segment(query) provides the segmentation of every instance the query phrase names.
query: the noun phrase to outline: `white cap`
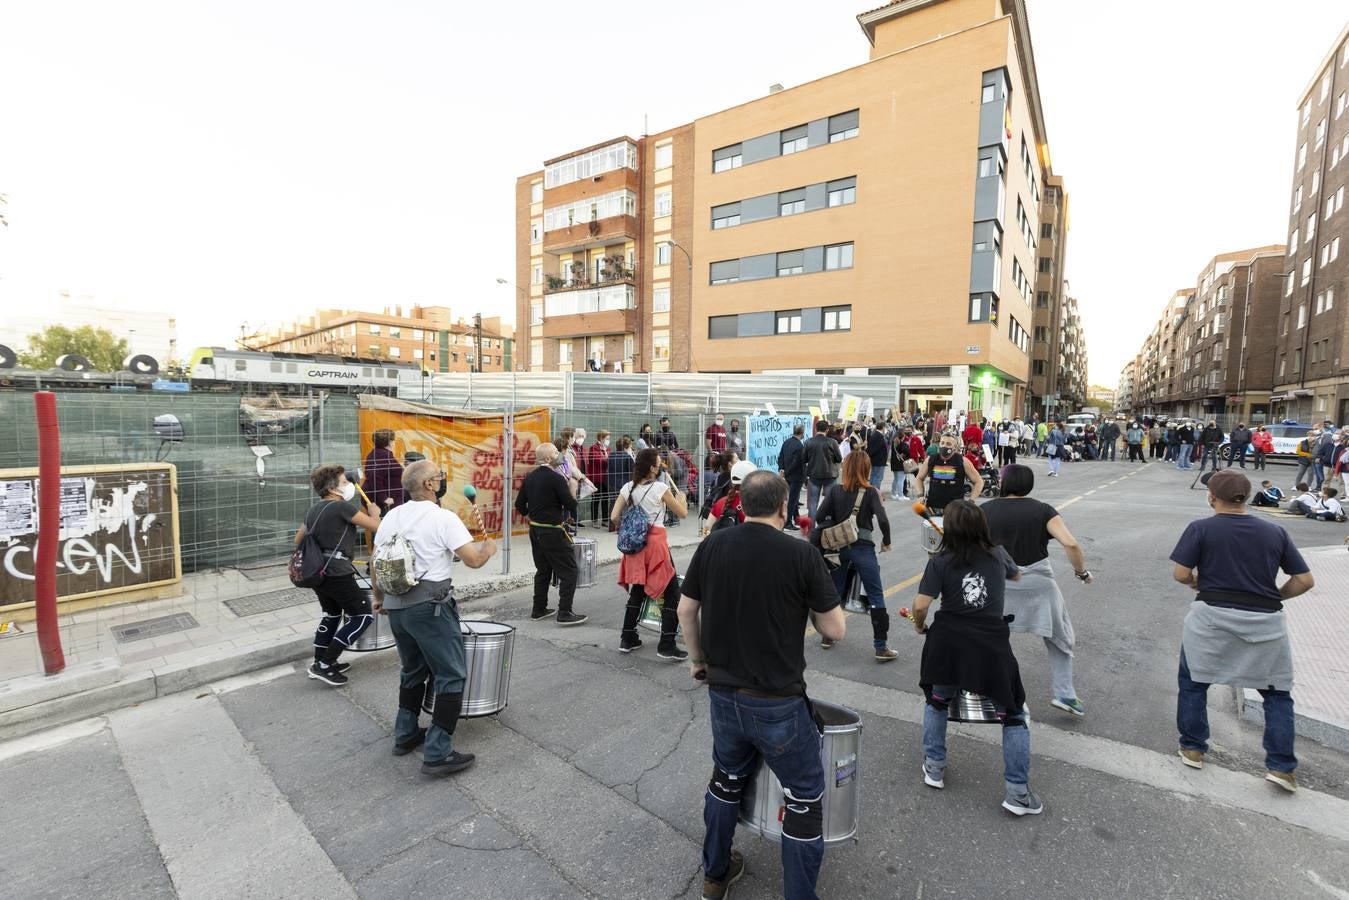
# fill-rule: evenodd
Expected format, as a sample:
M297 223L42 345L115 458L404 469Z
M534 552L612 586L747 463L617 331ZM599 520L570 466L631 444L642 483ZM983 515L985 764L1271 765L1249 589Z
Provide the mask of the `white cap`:
M757 467L751 462L747 460L741 460L731 467L731 484L740 484L747 475L757 470Z

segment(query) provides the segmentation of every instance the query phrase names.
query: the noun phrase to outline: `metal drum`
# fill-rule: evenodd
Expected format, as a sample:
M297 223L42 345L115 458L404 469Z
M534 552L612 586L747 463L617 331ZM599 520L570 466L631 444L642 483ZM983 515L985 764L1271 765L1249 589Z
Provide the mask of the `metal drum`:
M861 723L859 714L848 708L816 700L813 705L816 715L824 721L824 732L821 738L821 756L824 772L825 789L823 799L823 838L826 847L855 840L860 813L859 768L859 752ZM785 811L783 790L776 776L761 760L757 771L746 786L742 798L739 815L740 824L763 837L780 842L782 817Z
M856 567L851 567L845 583L843 609L847 612L865 614L870 614L870 607L862 580Z
M638 622L639 627L659 633L661 629L661 623L663 603L661 599L647 596L644 600Z
M465 643L466 673L462 704L461 719L495 715L507 706L510 672L516 628L509 625L488 621L461 620L461 629ZM434 679L428 677L422 707L429 714L434 711Z
M573 543L573 549L577 570L577 587L582 589L596 585L597 559L597 540L589 538L574 538ZM555 572L552 579L552 585L557 586L560 582Z
M956 722L986 724L998 724L1002 721L993 702L987 697L964 690L960 690L955 698L950 699L948 706L948 720Z
M376 614L372 616L372 620L368 627L364 629L358 637L355 643L347 648L352 652L369 652L387 649L395 646L395 642L390 625L388 616ZM358 572L356 576L356 585L368 595L372 594L370 581L366 576Z
M923 549L930 554L937 553L941 543L942 536L936 529L942 527L942 516L933 516L931 522L926 519L920 519L920 539ZM935 522L936 528L932 527Z

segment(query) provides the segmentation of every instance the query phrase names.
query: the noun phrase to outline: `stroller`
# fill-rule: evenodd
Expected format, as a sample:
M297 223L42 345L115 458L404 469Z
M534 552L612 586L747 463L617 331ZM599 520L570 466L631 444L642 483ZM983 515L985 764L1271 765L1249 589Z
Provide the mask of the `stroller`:
M984 479L983 490L981 496L987 498L1000 496L1000 468L991 463L979 469L980 476Z

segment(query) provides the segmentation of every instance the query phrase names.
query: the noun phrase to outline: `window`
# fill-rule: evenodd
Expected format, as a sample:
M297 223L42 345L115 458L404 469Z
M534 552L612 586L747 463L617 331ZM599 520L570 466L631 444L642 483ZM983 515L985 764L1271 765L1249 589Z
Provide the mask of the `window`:
M1052 239L1054 235L1053 232L1053 224L1048 222L1042 223L1041 230L1041 239Z
M1311 183L1308 193L1309 195L1313 195L1318 192L1320 184L1320 172L1314 170Z
M713 172L718 173L741 167L742 163L742 148L740 143L713 151Z
M1280 358L1279 370L1279 374L1281 377L1285 375L1286 369L1286 355L1281 355Z
M558 360L560 364L570 364L572 361L572 352L573 348L571 340L562 340L558 342Z
M997 308L998 302L996 296L990 293L970 294L970 322L997 322Z
M851 306L836 306L834 307L824 307L823 313L822 331L843 331L850 330L851 324Z
M372 344L368 346L368 351L369 355L374 356L378 356L380 353L380 346L376 344Z
M1290 237L1288 248L1288 255L1293 255L1296 251L1300 233L1300 228L1295 228Z
M667 143L656 147L655 151L654 168L659 169L666 168L672 166L673 150L672 143Z
M1049 292L1045 291L1039 291L1036 296L1036 307L1040 309L1049 309Z
M1295 189L1293 208L1293 214L1297 214L1301 208L1302 202L1302 196L1303 190L1301 184Z
M1035 375L1044 376L1046 369L1046 365L1044 360L1033 360L1033 374Z
M412 329L412 339L415 340L420 341L424 339L424 333L422 329Z
M543 339L533 339L530 343L530 362L531 366L543 366Z
M655 191L655 217L669 216L672 212L672 190Z
M1314 144L1318 149L1324 141L1326 130L1326 119L1323 117L1317 124L1314 137Z
M368 329L368 333L372 335L381 335L381 329L380 325L376 324L369 324Z
M1053 261L1051 257L1039 257L1038 271L1042 273L1047 273L1052 271L1052 265Z
M543 199L543 182L535 182L531 184L531 203L540 203Z
M1034 341L1037 343L1047 343L1047 338L1048 330L1046 326L1034 326Z
M628 141L620 141L610 145L548 165L545 169L544 180L545 187L552 188L621 168L637 169L637 155L636 146Z
M779 208L779 215L784 217L801 213L805 211L805 188L800 188L788 191L780 192L778 196Z
M670 288L667 286L663 287L653 288L652 310L657 313L670 311Z
M434 361L437 359L436 350L429 350L429 360Z
M1334 298L1334 288L1332 287L1325 290L1325 310L1329 311L1333 308Z
M668 265L671 263L672 249L672 245L668 242L662 242L657 245L656 250L656 265Z
M542 325L544 320L544 304L541 302L533 302L531 305L531 310L530 325Z
M852 242L825 246L825 270L832 270L852 268L854 263L854 246Z
M1307 146L1305 142L1299 146L1297 158L1296 170L1300 172L1304 168L1307 155Z
M1321 84L1320 97L1318 102L1324 102L1329 94L1331 82L1331 73L1327 72L1323 77Z
M834 143L853 138L858 135L859 115L858 109L830 117L829 122L829 142Z
M1349 98L1346 97L1346 92L1342 91L1337 97L1334 116L1337 120L1341 116L1349 102Z
M801 309L781 311L776 313L776 327L775 332L778 334L799 333L801 330Z
M1337 212L1343 207L1344 187L1342 184L1333 194L1329 194L1326 201L1323 220L1329 219L1330 216Z
M590 198L584 198L556 207L546 208L544 214L544 230L548 231L570 227L576 224L623 215L636 215L637 197L634 192L627 190L618 190Z
M634 335L625 333L623 347L623 359L628 360L632 359L634 354Z
M1293 360L1292 364L1294 371L1300 372L1302 368L1302 353L1301 349L1295 349L1293 352Z
M1324 268L1330 258L1330 244L1326 244L1321 247L1321 250L1319 268Z
M779 277L802 274L804 270L804 252L800 250L777 253L777 273Z
M389 336L396 339L401 337L401 327L390 327L389 332Z
M1303 105L1300 111L1300 127L1305 127L1309 120L1310 114L1310 103Z
M543 228L541 222L532 222L530 228L530 244L537 244L542 242L542 232Z
M543 267L540 265L536 265L532 267L531 278L531 284L537 285L542 283L543 279Z
M388 351L388 355L392 358L401 358L401 348L395 346L391 346Z
M708 339L733 338L738 335L738 315L724 315L710 317L708 321L709 325Z
M1010 322L1008 335L1010 340L1023 352L1027 352L1029 347L1029 339L1025 330L1014 317L1009 317Z
M1329 258L1333 263L1338 257L1340 242L1340 238L1337 236L1330 241L1330 254Z
M652 358L656 361L668 361L670 357L670 336L669 332L653 332L652 339Z
M1281 329L1280 333L1282 337L1288 335L1290 317L1289 313L1284 312L1281 318Z
M789 129L783 130L780 134L781 155L786 155L808 149L807 125L801 125Z
M729 227L733 227L740 224L740 206L738 202L713 207L711 211L712 225L713 230Z
M731 283L739 280L739 259L711 263L710 269L710 284L715 285Z
M1322 313L1324 308L1324 292L1316 295L1313 315Z
M826 186L829 208L854 203L856 199L855 176L844 179L828 182Z
M1304 238L1304 242L1311 243L1315 235L1316 229L1316 215L1314 212L1306 218L1306 232Z
M1300 329L1304 327L1306 322L1306 306L1304 302L1298 306L1297 328Z

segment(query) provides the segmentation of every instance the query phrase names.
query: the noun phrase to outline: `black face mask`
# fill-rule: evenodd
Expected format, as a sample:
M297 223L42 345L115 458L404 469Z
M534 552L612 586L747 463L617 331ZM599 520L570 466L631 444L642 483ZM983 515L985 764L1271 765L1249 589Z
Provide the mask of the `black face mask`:
M671 428L667 425L662 425L661 428L662 433L668 433L670 429Z
M940 447L939 450L940 457L944 460L948 459L957 452L954 448L950 448Z

